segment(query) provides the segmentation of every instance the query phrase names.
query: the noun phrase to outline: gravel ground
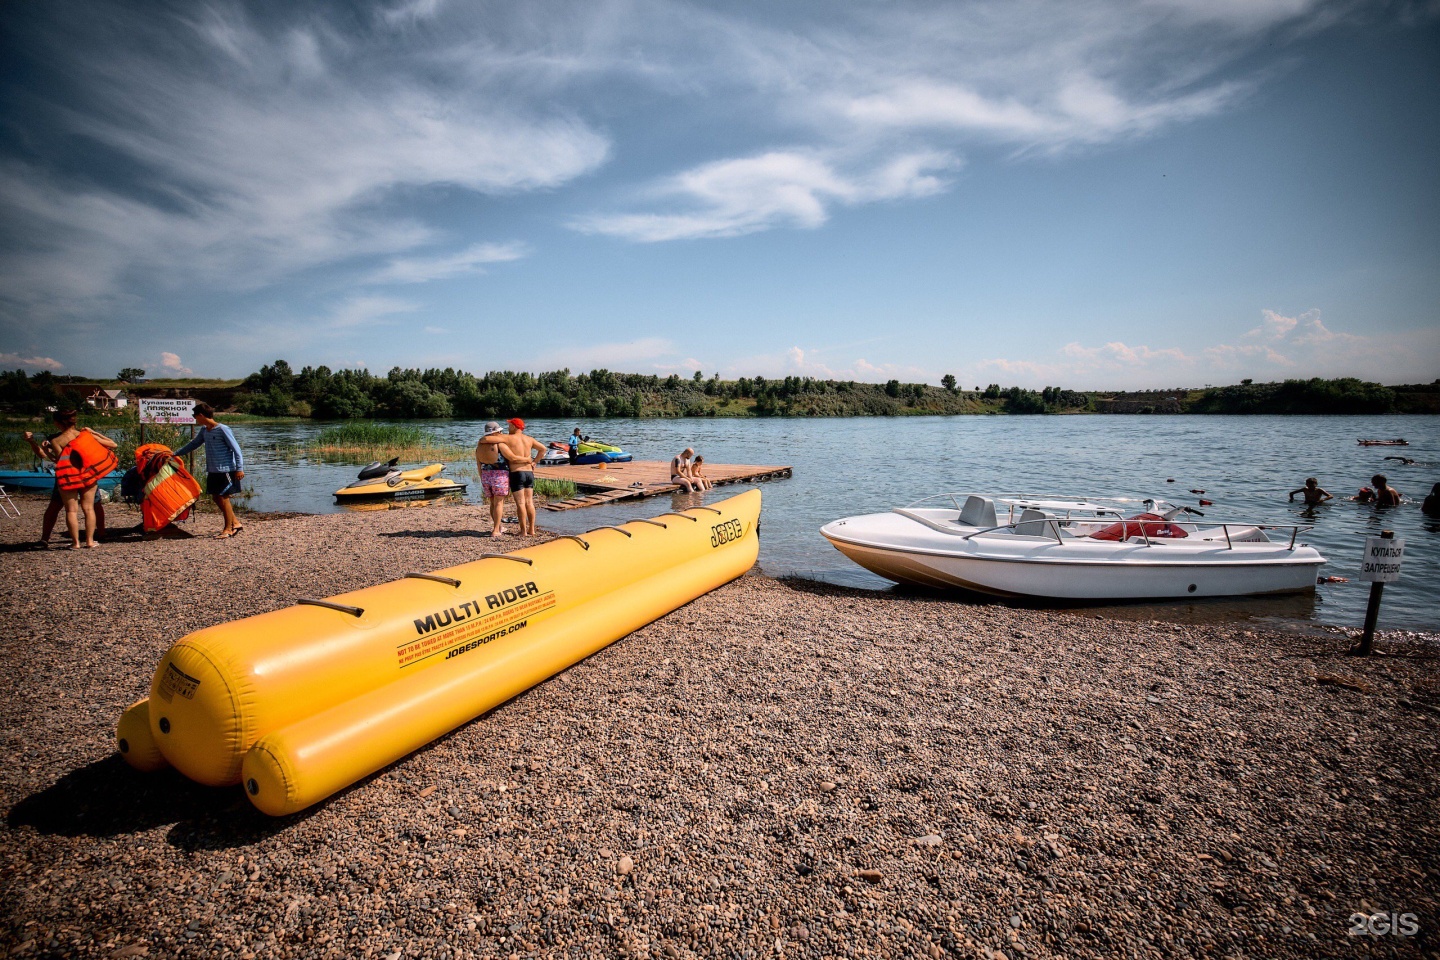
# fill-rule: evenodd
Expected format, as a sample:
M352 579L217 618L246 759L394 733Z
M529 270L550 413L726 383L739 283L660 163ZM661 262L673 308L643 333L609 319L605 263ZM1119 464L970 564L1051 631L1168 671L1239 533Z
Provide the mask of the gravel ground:
M172 773L137 775L113 753L112 729L122 709L144 693L157 660L175 638L212 623L463 561L494 547L478 507L454 507L270 519L251 515L240 538L110 542L95 551L26 550L40 507L27 501L25 521L0 521L4 670L0 864L0 953L23 957L371 957L610 956L1233 957L1434 956L1440 949L1437 758L1440 698L1434 651L1387 636L1388 657L1346 659L1341 638L1110 619L745 577L677 611L307 813L275 821L253 810L238 789L203 789ZM1356 912L1416 914L1417 934L1349 935ZM113 507L112 528L134 512Z

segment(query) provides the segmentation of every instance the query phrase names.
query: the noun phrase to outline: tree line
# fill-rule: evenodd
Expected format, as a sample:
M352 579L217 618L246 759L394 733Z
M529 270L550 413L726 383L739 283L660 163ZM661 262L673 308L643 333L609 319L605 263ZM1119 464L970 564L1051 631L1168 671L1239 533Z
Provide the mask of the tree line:
M618 373L603 369L572 375L568 369L540 373L493 371L479 376L452 368L419 370L395 367L382 377L365 370L304 366L298 373L285 360L275 360L236 384L213 388L197 384L189 393L241 412L265 417L297 416L328 420L534 417L561 418L727 416L887 416L925 414L1127 412L1330 414L1364 414L1440 411L1440 383L1391 387L1352 378L1296 380L1189 390L1144 391L1120 394L1049 387L1039 390L995 384L963 391L952 374L944 376L939 386L890 380L883 384L789 376L781 378L748 377L726 380L697 371L690 377ZM77 405L98 381L17 370L0 372L0 408L32 416L54 407ZM121 379L132 393L145 394L148 388L134 383L144 371L128 367Z

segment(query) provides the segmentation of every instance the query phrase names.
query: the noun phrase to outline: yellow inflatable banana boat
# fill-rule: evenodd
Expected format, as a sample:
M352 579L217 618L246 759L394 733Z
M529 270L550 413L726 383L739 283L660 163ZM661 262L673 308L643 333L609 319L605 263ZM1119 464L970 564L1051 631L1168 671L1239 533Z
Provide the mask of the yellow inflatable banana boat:
M147 698L125 711L116 730L120 753L138 770L154 770L170 764L191 779L214 786L242 782L255 806L273 816L299 811L387 765L663 615L746 572L757 559L761 491L753 490L712 505L630 522L429 573L412 573L396 581L204 629L179 640L161 659Z

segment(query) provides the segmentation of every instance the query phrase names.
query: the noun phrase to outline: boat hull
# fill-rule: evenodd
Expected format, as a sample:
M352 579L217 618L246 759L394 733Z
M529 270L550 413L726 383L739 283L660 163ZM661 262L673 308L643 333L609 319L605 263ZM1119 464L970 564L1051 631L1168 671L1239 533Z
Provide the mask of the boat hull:
M404 471L397 471L378 477L362 478L334 492L338 503L359 503L398 500L432 499L452 494L464 494L467 484L438 476L444 469L442 464L432 464L425 467Z
M398 500L433 499L453 494L464 494L467 488L466 484L448 480L439 483L427 481L426 482L401 484L394 488L386 488L383 481L374 487L369 487L338 491L335 496L338 503L356 503Z
M1325 561L1310 547L1289 548L1282 544L1169 543L1063 544L1038 538L1013 538L1021 543L997 546L975 539L939 544L911 543L881 542L842 529L842 525L872 518L855 518L826 525L820 532L842 554L867 570L898 583L937 589L957 588L1001 597L1067 600L1134 600L1286 594L1315 590L1317 568Z
M52 491L55 487L55 477L53 473L36 471L0 471L0 484L7 488L46 492ZM108 474L99 481L100 488L108 490L118 485L124 476L125 470L116 470Z

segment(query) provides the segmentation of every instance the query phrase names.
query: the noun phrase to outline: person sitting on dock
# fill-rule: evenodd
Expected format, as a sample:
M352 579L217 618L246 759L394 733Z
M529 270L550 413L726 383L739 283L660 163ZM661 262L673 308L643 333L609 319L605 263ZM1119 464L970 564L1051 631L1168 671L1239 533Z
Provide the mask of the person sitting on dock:
M1382 506L1396 506L1400 504L1402 496L1399 491L1388 485L1388 481L1385 475L1378 474L1371 478L1374 487L1376 504Z
M690 469L690 476L693 482L697 484L701 490L708 490L713 488L713 483L703 474L704 456L696 454L693 458Z
M1323 489L1318 487L1318 480L1314 477L1310 477L1305 480L1304 486L1291 491L1289 495L1289 501L1293 502L1296 494L1301 492L1304 496L1304 503L1308 506L1315 506L1334 497Z
M509 477L509 468L500 446L504 430L497 422L491 421L484 424L484 432L475 449L476 462L480 473L482 494L488 501L492 526L491 537L500 537L504 535L502 522L505 498L510 494Z
M672 459L670 467L670 481L678 485L688 493L694 492L699 488L691 475L691 459L694 455L694 449L688 447Z

